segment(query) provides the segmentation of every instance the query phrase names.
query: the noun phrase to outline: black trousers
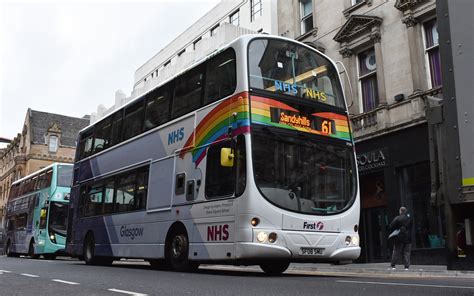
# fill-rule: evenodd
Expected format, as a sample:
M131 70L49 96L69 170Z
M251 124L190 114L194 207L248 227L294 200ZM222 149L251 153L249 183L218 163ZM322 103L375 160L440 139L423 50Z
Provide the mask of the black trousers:
M391 267L395 267L396 264L400 257L402 257L405 268L408 268L410 265L411 245L411 243L395 243L394 245L391 262Z

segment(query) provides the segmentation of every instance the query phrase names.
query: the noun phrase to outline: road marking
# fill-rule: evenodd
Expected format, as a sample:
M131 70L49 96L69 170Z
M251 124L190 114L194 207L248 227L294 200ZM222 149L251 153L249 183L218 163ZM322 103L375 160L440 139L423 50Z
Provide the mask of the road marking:
M26 273L22 273L20 274L27 277L31 277L35 278L40 277L38 275L28 274Z
M146 296L149 294L145 294L134 292L128 291L116 289L107 289L110 291L114 292L127 294L137 296Z
M62 280L58 279L52 279L52 281L53 281L66 284L75 285L79 285L79 283L67 281Z
M345 283L366 284L390 285L399 286L409 286L424 287L443 288L447 288L468 289L474 289L474 287L464 286L456 286L442 285L422 284L399 283L389 282L381 282L361 281L340 280L336 281L338 282Z
M11 273L11 271L4 270L0 270L0 273Z

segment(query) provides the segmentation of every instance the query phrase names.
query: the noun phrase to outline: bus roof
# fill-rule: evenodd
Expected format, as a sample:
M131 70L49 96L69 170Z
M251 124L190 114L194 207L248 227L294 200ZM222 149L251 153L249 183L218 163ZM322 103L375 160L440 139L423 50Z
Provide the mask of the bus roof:
M73 164L67 163L52 163L46 167L32 173L26 176L19 179L12 183L12 185L14 185L30 178L40 174L55 166L60 165L73 166Z

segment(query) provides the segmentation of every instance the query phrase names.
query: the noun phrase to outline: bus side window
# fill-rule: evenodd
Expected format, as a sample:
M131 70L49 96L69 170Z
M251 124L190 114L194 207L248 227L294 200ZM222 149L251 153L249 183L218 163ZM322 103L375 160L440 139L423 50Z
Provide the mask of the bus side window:
M119 110L112 115L111 139L110 147L111 146L118 144L121 140L121 136L123 117L123 110Z
M144 108L144 100L140 99L139 101L126 108L125 111L123 126L122 135L122 140L124 141L137 135L141 133L143 128Z
M236 59L234 50L231 48L216 56L210 60L207 66L206 79L206 86L204 104L210 103L230 95L235 91L236 85Z
M125 212L133 209L133 206L135 194L135 189L136 173L129 174L131 173L122 175L118 179L118 183L115 196L116 200L116 205L115 212Z
M88 131L83 132L80 136L80 143L79 147L80 151L80 159L82 159L91 155L92 154L93 144L93 129L89 129Z
M103 184L98 184L91 186L89 190L86 195L84 207L84 216L91 216L101 214L102 210L103 190L104 187Z
M147 95L146 102L145 126L145 130L149 130L166 122L169 120L170 108L170 100L171 96L167 88L169 86L165 86L153 91Z
M188 72L183 75L177 79L175 90L175 95L173 99L172 108L172 118L175 118L198 109L201 105L202 90L203 78L203 68L204 67L200 66Z
M111 118L109 117L97 124L95 128L93 153L96 153L101 151L109 147L111 142Z

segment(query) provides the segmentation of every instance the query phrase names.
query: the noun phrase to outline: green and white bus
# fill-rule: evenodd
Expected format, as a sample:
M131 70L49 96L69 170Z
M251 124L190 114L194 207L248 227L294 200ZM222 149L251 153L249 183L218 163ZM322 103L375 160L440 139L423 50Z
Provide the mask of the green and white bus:
M55 163L47 167L14 182L11 187L6 210L6 224L5 251L8 257L27 255L33 258L38 258L41 254L46 259L53 259L58 255L64 253L66 237L68 208L72 175L72 164Z

